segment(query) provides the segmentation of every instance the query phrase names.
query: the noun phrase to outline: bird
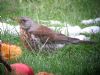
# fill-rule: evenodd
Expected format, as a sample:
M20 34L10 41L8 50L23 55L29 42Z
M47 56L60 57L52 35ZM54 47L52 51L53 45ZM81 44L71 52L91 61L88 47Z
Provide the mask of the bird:
M84 43L91 44L95 42L91 41L86 41L80 40L76 38L69 37L65 35L54 31L46 26L45 26L34 21L29 17L25 16L21 16L23 17L17 17L17 19L16 19L20 26L20 37L22 41L26 48L30 49L31 51L34 50L45 50L43 49L49 50L53 50L63 48L65 45L72 44Z

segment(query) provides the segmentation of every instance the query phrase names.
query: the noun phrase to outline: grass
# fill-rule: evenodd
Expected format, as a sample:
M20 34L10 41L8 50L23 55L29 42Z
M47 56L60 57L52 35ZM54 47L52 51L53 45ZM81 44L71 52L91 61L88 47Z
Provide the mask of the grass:
M19 36L17 37L13 36L6 32L5 34L0 35L0 39L1 39L4 41L18 45L22 48L23 52L22 56L17 60L9 61L11 63L21 62L29 65L34 69L35 73L39 72L40 71L45 71L54 73L56 75L99 75L100 73L99 71L100 67L100 51L99 46L100 48L99 40L100 42L100 33L99 33L95 35L91 36L92 40L98 41L99 42L95 45L87 45L83 44L73 45L69 45L60 50L55 53L39 53L33 52L33 53L24 48L20 40L19 41ZM0 3L0 13L1 17L0 19L4 19L6 21L9 17L18 16L29 16L33 19L40 22L39 20L58 20L72 24L77 25L77 24L83 27L84 27L81 23L80 25L80 21L84 19L88 19L93 18L100 17L100 13L99 15L100 9L99 0L76 0L78 1L72 0L18 0L20 1L15 0L11 1L7 0L1 0ZM61 26L63 26L62 24ZM8 11L10 12L7 12Z
M1 12L0 13L1 17L4 18L16 16L29 16L35 20L38 21L42 19L43 20L53 20L51 19L56 20L64 21L66 22L74 25L78 25L76 24L80 25L80 21L84 19L88 19L93 18L100 17L99 11L100 13L100 8L98 7L100 7L99 3L100 1L98 0L76 0L78 1L73 0L69 1L70 0L21 0L17 1L15 0L11 1L7 0L1 0L0 9Z

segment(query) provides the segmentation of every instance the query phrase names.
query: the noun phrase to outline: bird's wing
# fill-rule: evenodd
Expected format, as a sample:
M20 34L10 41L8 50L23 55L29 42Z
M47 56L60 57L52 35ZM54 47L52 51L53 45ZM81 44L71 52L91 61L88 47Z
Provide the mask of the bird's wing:
M42 41L42 39L45 40L48 38L51 40L53 40L55 35L55 32L49 28L45 26L41 26L36 30L31 32L31 34L35 35L35 37L40 38Z
M91 43L91 41L83 41L76 38L69 37L64 35L60 33L57 33L52 30L49 28L45 26L40 26L37 30L32 32L33 36L34 34L36 38L39 38L42 43L46 43L45 42L48 43L49 43L53 44L51 43L62 44L60 43L64 44L68 44L73 43L73 44L80 43ZM47 41L47 42L46 42L46 41Z
M52 44L56 43L54 44L70 44L73 43L71 44L84 43L88 43L89 44L90 43L91 45L91 41L83 41L76 38L69 37L64 35L60 33L57 33L52 30L49 28L45 26L40 26L39 28L34 31L30 32L32 33L30 34L35 36L35 38L39 39L40 42L44 44L45 43L50 44L54 43Z
M67 43L65 44L69 43L67 44L74 42L78 42L79 40L79 39L68 37L60 33L57 33L52 30L49 28L44 26L40 26L37 30L32 32L33 35L35 35L35 37L39 38L41 42L45 43L48 38L47 44L48 43L53 43L51 42L56 43Z

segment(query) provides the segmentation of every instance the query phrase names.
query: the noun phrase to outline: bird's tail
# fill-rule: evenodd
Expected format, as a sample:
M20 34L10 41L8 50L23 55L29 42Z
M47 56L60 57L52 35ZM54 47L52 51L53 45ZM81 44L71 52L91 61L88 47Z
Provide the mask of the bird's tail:
M88 44L96 44L96 42L94 41L88 41L80 40L79 43Z
M82 40L75 38L69 38L65 41L73 44L96 44L96 42L94 41L90 41ZM66 44L67 44L67 43L66 42Z
M65 44L69 43L70 45L70 43L75 44L96 44L96 42L94 41L92 41L80 40L76 38L69 38L65 41L68 43Z
M67 44L65 45L70 44L96 44L98 42L93 41L89 41L81 40L74 38L68 38L64 40L60 40L56 41L56 43Z

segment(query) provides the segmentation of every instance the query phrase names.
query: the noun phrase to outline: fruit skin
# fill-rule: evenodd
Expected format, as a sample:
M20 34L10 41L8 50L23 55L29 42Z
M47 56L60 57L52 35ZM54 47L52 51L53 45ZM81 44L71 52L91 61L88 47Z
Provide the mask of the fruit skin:
M19 63L14 63L16 64L11 64L12 70L13 70L11 74L12 75L34 75L34 72L32 68L25 64Z
M7 43L2 43L1 46L1 52L4 59L7 60L15 59L22 55L22 51L20 47L19 46Z
M54 74L46 72L40 72L35 75L54 75Z

